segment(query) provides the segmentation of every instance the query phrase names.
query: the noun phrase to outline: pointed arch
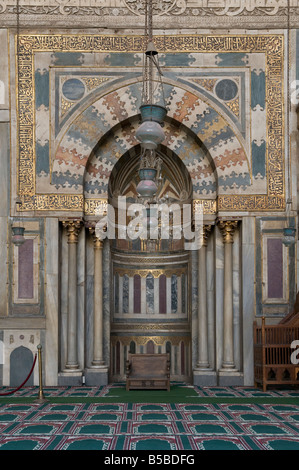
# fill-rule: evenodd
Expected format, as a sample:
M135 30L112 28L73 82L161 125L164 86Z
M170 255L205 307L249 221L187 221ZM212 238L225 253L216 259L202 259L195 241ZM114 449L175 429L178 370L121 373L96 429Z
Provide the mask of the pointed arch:
M164 126L165 138L163 145L180 156L190 172L196 198L217 192L234 193L243 192L251 183L251 173L241 134L236 131L227 118L196 93L178 86L172 85L172 98L168 106L167 118ZM138 104L140 100L140 90L136 83L131 83L98 98L71 121L58 143L53 161L51 183L58 188L69 188L74 192L82 193L86 167L89 165L88 177L92 175L97 178L99 187L90 189L102 197L106 197L106 184L113 167L121 155L138 145L134 135L139 124ZM214 186L217 179L217 188Z

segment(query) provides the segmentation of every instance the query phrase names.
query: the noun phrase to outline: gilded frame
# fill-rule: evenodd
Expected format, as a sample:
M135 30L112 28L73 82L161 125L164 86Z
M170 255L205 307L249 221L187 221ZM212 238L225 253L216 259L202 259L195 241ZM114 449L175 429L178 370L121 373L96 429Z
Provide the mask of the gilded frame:
M218 52L260 52L265 54L266 62L266 94L267 118L267 153L266 157L267 173L267 195L218 195L217 201L205 202L204 212L215 214L219 211L257 212L264 211L283 211L285 206L284 156L284 34L254 34L214 35L196 35L156 36L155 41L158 50L164 53L171 52ZM19 69L17 88L18 105L17 118L19 137L17 164L17 190L22 202L22 211L63 211L74 212L92 216L96 214L98 204L103 204L102 200L84 200L84 195L66 194L36 194L35 188L34 95L34 53L41 52L136 52L143 50L143 36L94 35L90 34L20 34L19 39L19 55L18 59Z

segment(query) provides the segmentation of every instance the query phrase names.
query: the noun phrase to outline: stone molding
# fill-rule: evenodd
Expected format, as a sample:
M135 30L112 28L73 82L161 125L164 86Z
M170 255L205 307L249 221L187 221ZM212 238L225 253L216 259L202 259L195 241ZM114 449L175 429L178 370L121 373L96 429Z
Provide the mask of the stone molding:
M223 28L232 27L240 28L251 27L255 29L285 27L289 24L294 27L298 24L299 8L299 0L242 0L231 2L227 0L176 0L153 2L154 10L154 27L162 28L184 27L188 28L209 27ZM51 27L86 27L91 28L98 27L136 28L144 26L144 10L141 2L135 0L131 1L123 0L48 0L44 2L37 0L20 0L19 9L20 26L42 26L47 25ZM17 0L0 0L0 24L7 27L16 25Z

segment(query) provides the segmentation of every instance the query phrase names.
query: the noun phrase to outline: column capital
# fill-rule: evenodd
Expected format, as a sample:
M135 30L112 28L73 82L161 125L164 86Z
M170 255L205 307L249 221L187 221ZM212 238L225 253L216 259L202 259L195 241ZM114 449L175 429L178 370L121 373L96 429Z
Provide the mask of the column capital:
M95 226L94 227L93 225L88 227L89 233L93 236L94 248L95 249L102 249L103 247L103 240L101 238L97 237L96 233Z
M212 229L212 225L210 224L205 224L207 225L203 225L202 232L202 244L203 246L207 246L208 242L208 239Z
M232 243L233 243L233 239L235 230L238 224L238 220L218 220L218 225L221 231L223 237L223 241L225 244Z
M62 223L64 228L66 228L67 232L68 239L68 243L77 243L78 241L78 236L82 225L82 221L79 219L70 219L66 220L63 220Z

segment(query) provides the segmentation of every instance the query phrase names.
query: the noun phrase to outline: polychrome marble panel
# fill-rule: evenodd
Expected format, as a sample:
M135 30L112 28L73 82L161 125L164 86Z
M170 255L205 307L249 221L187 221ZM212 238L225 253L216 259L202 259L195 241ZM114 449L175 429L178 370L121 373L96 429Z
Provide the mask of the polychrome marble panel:
M177 127L177 131L171 133L167 143L181 155L193 178L194 198L217 192L218 209L245 211L281 210L284 206L284 162L283 107L284 45L283 36L278 34L218 35L164 36L155 38L157 47L161 52L161 63L165 70L165 91L169 118ZM46 34L42 35L22 35L20 39L19 119L20 129L20 151L17 170L19 190L25 210L84 211L83 188L86 164L92 160L95 150L100 149L102 161L94 161L100 171L95 178L100 189L95 192L102 199L106 197L106 182L115 162L123 153L135 145L134 136L140 102L140 84L142 39L137 36L57 35ZM214 166L210 179L201 177L210 165ZM124 122L128 127L121 129Z

